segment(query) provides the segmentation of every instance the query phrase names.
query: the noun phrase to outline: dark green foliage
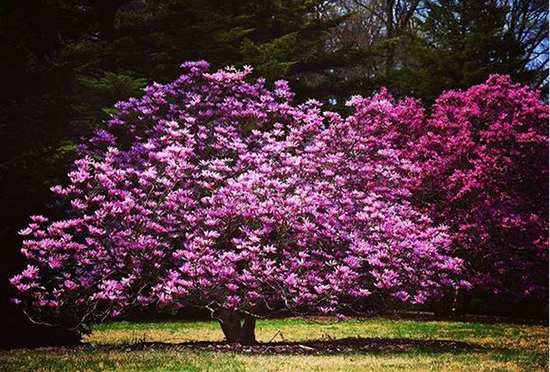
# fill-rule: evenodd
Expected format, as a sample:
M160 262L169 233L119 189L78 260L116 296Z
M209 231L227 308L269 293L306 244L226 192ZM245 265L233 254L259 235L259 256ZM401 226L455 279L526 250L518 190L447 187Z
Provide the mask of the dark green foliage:
M73 107L82 121L92 127L98 127L112 110L110 107L115 102L120 101L133 96L140 96L142 88L146 85L146 79L136 78L126 75L109 72L105 72L103 76L98 77L88 76L79 76L74 87L76 93Z
M427 17L417 19L420 29L419 34L409 34L405 37L403 57L403 68L394 71L388 78L389 86L402 95L411 95L423 99L425 103L433 101L442 91L459 88L463 89L484 82L490 74L498 73L510 75L514 81L531 84L540 79L540 67L532 61L533 52L530 48L529 35L522 40L510 18L512 14L507 3L495 0L442 0L427 2ZM526 25L535 28L545 24Z

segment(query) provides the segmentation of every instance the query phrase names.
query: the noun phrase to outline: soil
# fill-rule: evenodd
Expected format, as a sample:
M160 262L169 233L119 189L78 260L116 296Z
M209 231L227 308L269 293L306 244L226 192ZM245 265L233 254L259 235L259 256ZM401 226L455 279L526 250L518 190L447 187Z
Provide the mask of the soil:
M414 350L431 351L442 351L451 352L480 349L476 346L462 342L443 340L384 339L376 338L346 338L334 340L317 340L302 342L278 342L260 343L253 345L230 344L223 342L193 342L174 344L155 342L148 342L114 346L84 346L80 348L92 348L98 350L150 351L163 350L208 351L213 352L230 352L260 354L280 354L313 355L348 353L388 353L405 352Z

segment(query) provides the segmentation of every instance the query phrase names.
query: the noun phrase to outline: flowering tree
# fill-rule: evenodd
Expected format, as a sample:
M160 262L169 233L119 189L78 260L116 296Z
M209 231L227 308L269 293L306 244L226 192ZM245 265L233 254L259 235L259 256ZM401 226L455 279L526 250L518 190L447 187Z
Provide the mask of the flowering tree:
M228 342L254 342L254 318L283 308L298 313L341 313L347 308L364 311L372 298L389 298L410 303L422 303L445 288L469 285L459 279L463 262L450 254L450 239L444 227L435 225L407 201L421 171L416 163L401 156L403 151L392 145L394 107L387 102L366 100L357 97L349 101L356 113L345 120L333 112L323 113L315 100L295 107L290 102L292 95L284 81L275 82L275 90L268 90L261 79L251 84L244 80L250 69L240 71L230 68L210 73L206 62L184 63L185 74L172 83L147 87L144 97L117 104L118 113L81 148L68 184L52 188L66 204L66 219L51 221L42 216L33 216L31 225L20 233L27 237L22 250L28 261L27 268L11 280L31 319L85 330L90 324L121 315L132 307L174 310L189 304L206 308L218 319Z
M493 75L483 84L472 87L466 91L453 91L443 94L432 107L430 115L426 115L418 102L409 98L396 102L384 89L378 96L366 100L373 104L377 102L391 108L385 116L387 128L385 135L394 148L401 150L401 158L410 160L422 169L411 186L412 203L436 222L448 225L455 253L465 260L470 284L482 291L494 293L510 300L524 300L547 301L548 275L548 107L543 104L538 92L511 82L508 77Z
M401 141L402 147L408 149L410 158L422 164L423 172L422 181L417 189L419 204L439 221L449 225L454 243L468 263L472 284L509 298L547 300L548 278L548 107L543 104L538 92L511 82L508 77L493 75L485 83L463 91L447 92L439 98L432 109L432 116L420 125L420 121L413 122L406 132L407 141Z
M426 115L419 102L409 98L397 102L384 90L377 96L363 100L363 107L377 105L389 108L384 116L387 130L377 136L384 136L400 153L401 159L408 159L421 168L418 177L411 178L412 203L439 223L448 225L456 254L465 260L471 285L512 300L529 299L547 301L548 276L548 107L543 104L538 92L511 82L509 77L493 75L483 84L472 87L466 91L453 91L443 94L432 107L430 115Z

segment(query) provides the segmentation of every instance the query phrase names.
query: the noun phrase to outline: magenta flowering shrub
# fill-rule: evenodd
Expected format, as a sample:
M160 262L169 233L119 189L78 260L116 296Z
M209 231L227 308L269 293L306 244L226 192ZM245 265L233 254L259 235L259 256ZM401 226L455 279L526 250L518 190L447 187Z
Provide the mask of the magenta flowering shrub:
M470 285L460 277L464 262L451 254L451 240L445 227L437 225L410 203L411 191L420 183L422 168L396 145L397 123L418 114L382 98L371 100L354 97L349 103L356 113L348 118L322 110L315 100L298 106L291 104L292 95L285 81L276 82L274 91L267 89L261 79L249 84L245 79L249 71L229 68L209 74L207 62L184 63L185 73L171 84L146 87L144 97L117 104L118 113L81 148L67 185L52 188L66 204L66 219L51 221L42 216L33 216L31 225L20 233L26 236L22 251L29 263L26 269L11 280L30 318L81 328L136 307L174 310L188 304L208 308L214 313L224 309L254 315L286 308L295 312L340 313L346 306L363 312L374 299L387 298L410 303L422 303L446 289Z
M538 92L511 82L509 77L493 75L483 84L475 86L466 91L447 92L439 98L432 109L433 113L423 126L417 120L408 130L408 142L401 145L410 151L410 158L421 162L423 170L422 182L417 190L421 204L441 221L450 226L453 242L460 250L460 256L467 260L472 284L500 295L518 299L527 297L539 300L547 299L548 285L548 107L543 104Z
M543 104L538 92L511 82L509 77L494 75L485 83L475 86L466 91L454 91L443 94L431 108L428 116L417 101L407 98L396 102L385 90L373 98L355 98L362 108L377 107L384 130L375 134L379 138L383 138L391 143L401 159L408 159L420 169L416 176L408 178L411 203L417 208L433 218L435 222L448 225L454 253L464 259L470 284L483 291L489 291L506 298L518 300L523 299L547 300L548 278L548 107ZM369 122L375 120L371 114Z

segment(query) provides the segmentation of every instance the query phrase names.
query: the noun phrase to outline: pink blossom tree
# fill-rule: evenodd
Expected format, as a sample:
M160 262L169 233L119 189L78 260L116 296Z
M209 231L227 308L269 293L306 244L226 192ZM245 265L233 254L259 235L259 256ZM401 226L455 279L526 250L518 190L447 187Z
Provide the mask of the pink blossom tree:
M391 140L398 134L390 123L395 117L395 108L385 100L370 101L356 97L349 101L356 113L345 119L333 112L322 112L319 103L313 100L297 106L291 104L292 95L285 81L276 82L274 91L266 88L262 79L247 83L248 67L241 71L229 68L209 74L207 62L184 63L185 74L168 85L154 84L146 89L144 97L117 104L118 113L81 148L67 185L52 188L66 204L65 219L50 221L45 216L33 216L31 225L20 233L26 236L22 251L29 263L25 271L11 279L29 317L35 321L62 324L81 331L108 318L117 318L133 307L174 310L190 304L208 309L219 322L228 342L253 343L255 318L284 308L295 313L341 314L348 310L367 311L373 299L386 298L418 305L446 289L470 285L460 278L463 262L451 254L451 241L445 227L434 223L410 203L411 191L418 184L422 170Z
M401 150L400 156L418 165L421 171L410 189L413 195L410 199L417 208L431 216L435 222L448 225L455 253L464 259L471 284L480 291L492 293L509 300L530 300L547 301L548 281L548 108L542 101L538 92L511 82L509 77L493 75L483 84L472 87L466 91L451 91L443 94L430 109L431 115L426 115L419 102L408 98L396 102L385 90L373 98L363 99L363 107L370 105L384 105L389 108L384 117L388 128L383 134L396 148Z
M509 77L493 75L483 84L472 87L466 91L454 91L443 94L433 106L431 115L422 127L415 125L407 130L408 140L402 142L404 148L408 148L410 158L421 163L423 171L422 181L417 189L417 200L436 220L449 225L454 244L468 264L472 284L478 288L510 299L547 301L548 295L548 107L543 104L538 92L511 82Z

